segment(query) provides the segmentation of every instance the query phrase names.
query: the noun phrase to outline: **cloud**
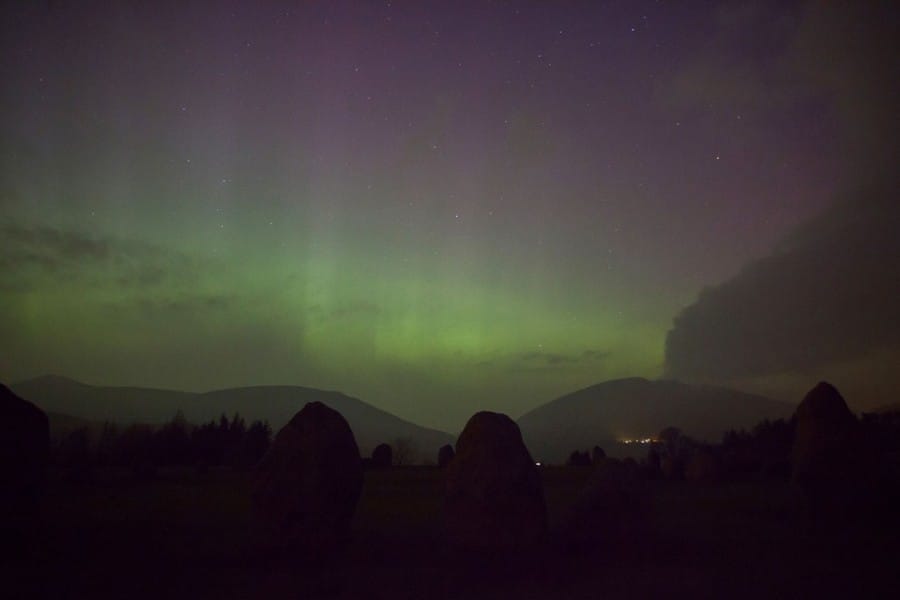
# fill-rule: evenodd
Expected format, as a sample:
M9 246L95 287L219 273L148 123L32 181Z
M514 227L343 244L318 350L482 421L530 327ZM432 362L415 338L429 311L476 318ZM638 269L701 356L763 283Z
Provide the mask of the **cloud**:
M225 311L234 307L238 304L239 300L236 296L226 294L182 293L155 298L151 297L143 297L137 300L135 304L145 316L152 317L162 316L169 317L185 314L196 314L200 313L207 314L213 311Z
M110 255L109 241L92 238L79 233L44 227L25 228L11 224L0 226L0 235L4 239L0 249L0 262L5 268L16 269L34 265L52 271L83 261L95 261L108 259Z
M713 34L697 47L697 55L672 73L671 77L663 79L663 98L666 103L680 110L723 108L730 117L736 112L745 114L760 111L783 110L799 101L811 91L804 78L799 76L789 58L792 41L796 35L801 19L801 11L796 7L787 10L782 3L758 2L725 3L720 5L713 16Z
M530 351L511 356L509 369L513 371L540 371L565 368L599 361L608 357L608 352L597 350L586 350L581 353L562 353L542 351Z
M818 98L839 124L839 146L844 158L844 193L823 213L791 232L768 256L747 265L734 277L705 291L676 317L665 342L666 374L684 379L773 381L854 372L846 381L862 385L866 377L885 379L888 369L858 369L859 365L885 364L885 356L900 359L900 205L896 198L900 178L895 174L900 124L895 114L899 94L895 83L898 61L889 24L896 21L875 5L850 2L800 4L797 19L772 59L778 63L782 84L787 73L793 81L774 87L776 99ZM728 74L721 57L709 59L701 69L729 90ZM764 102L768 83L757 78L751 89ZM750 65L740 63L735 71L762 72ZM734 19L760 18L752 10Z
M847 188L895 168L900 133L900 121L894 116L900 99L900 88L894 84L900 67L900 54L893 52L897 9L888 3L806 1L789 4L772 0L758 0L747 2L726 2L716 10L712 35L697 48L696 56L661 80L660 96L665 105L680 111L717 115L730 121L735 114L775 117L776 124L787 114L814 111L826 107L842 135L845 162L857 179L846 181Z
M375 317L383 313L382 309L373 303L362 301L339 306L329 311L324 315L323 320L336 320L348 318L363 317Z
M582 354L582 361L592 361L606 359L611 354L607 351L595 350L585 350Z
M334 321L349 320L360 318L372 319L384 314L384 309L373 303L368 301L355 301L353 302L343 303L331 308L326 307L321 304L313 304L307 307L307 312L311 320L323 325Z
M806 370L857 359L887 350L900 352L900 204L896 200L896 184L869 188L839 202L823 214L795 231L769 256L748 265L731 280L702 292L697 301L680 312L666 338L666 370L671 377L710 379L753 377Z
M900 90L895 82L900 67L900 55L895 51L898 10L892 3L845 2L806 2L803 8L801 21L791 42L787 58L791 71L831 100L833 113L842 125L844 158L852 165L858 183L890 174L895 170L900 132L900 122L896 117L896 107L900 101Z
M59 283L76 281L125 289L146 289L174 281L189 282L195 277L199 269L198 265L183 254L141 241L123 239L110 236L93 236L80 232L43 226L25 227L10 223L0 224L0 264L4 274L1 285L5 291L26 291Z

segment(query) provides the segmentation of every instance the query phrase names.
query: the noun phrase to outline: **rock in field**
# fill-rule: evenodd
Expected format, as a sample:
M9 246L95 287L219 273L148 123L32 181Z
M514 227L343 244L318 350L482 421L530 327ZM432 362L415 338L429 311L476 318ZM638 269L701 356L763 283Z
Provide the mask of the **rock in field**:
M545 537L547 530L547 514L541 479L534 462L525 446L518 426L506 415L489 412L479 412L469 419L456 444L456 456L447 467L444 519L447 536L453 542L461 545L487 547L511 547L532 544Z
M257 521L265 531L266 536L278 545L309 550L332 549L342 544L349 537L349 526L361 492L363 477L359 450L350 427L341 414L319 402L306 404L276 436L269 451L261 463L253 495L253 508Z
M0 384L0 472L3 478L3 490L0 496L0 553L14 555L22 554L25 541L38 516L41 491L49 457L49 423L45 413L4 386Z

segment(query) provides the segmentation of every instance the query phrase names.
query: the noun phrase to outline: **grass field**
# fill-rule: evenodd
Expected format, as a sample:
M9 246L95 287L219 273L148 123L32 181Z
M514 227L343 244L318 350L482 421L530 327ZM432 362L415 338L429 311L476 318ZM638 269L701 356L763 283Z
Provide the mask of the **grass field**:
M563 530L566 516L592 469L588 468L542 468L552 534L545 546L512 555L466 551L447 547L441 536L442 471L424 466L368 472L353 526L353 540L342 556L332 559L271 554L254 537L249 516L250 474L237 471L162 470L154 480L138 481L127 472L97 471L88 482L74 482L60 473L51 473L44 500L43 524L32 540L30 559L5 567L4 579L13 596L32 597L361 598L372 599L425 598L860 597L867 591L880 595L898 584L898 542L895 530L869 522L866 526L824 529L803 516L795 491L787 483L708 485L655 481L640 482L634 507L628 507L629 519L606 513L591 531L580 531L589 543L573 546Z

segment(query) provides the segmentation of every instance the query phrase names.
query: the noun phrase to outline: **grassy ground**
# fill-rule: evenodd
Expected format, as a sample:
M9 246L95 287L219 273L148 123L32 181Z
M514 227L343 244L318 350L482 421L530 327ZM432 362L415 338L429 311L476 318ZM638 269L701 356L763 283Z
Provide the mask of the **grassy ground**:
M249 474L224 471L164 470L153 480L137 481L126 472L96 472L89 483L71 481L59 473L52 474L44 500L43 525L35 534L30 559L4 568L3 580L12 597L143 597L250 598L254 597L399 599L408 598L789 597L860 597L865 590L880 594L897 584L898 550L897 531L869 522L860 527L823 527L804 518L794 491L786 484L693 485L684 483L641 482L629 520L609 513L581 534L588 542L574 547L562 529L569 510L590 473L588 468L542 468L552 536L543 547L510 555L469 552L446 547L441 535L442 472L435 468L408 468L368 472L353 526L354 538L343 556L334 561L266 553L254 540L249 519Z

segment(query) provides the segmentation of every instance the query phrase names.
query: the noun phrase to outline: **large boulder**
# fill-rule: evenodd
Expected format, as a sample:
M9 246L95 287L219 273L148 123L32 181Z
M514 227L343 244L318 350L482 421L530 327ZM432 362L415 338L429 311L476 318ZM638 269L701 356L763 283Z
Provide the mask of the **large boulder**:
M831 527L849 523L855 519L868 517L878 506L883 493L878 488L878 478L873 469L878 462L862 436L861 425L850 411L838 391L832 386L824 382L819 384L808 393L795 413L796 425L791 456L792 478L804 494L807 509L814 518L819 518L821 523Z
M49 457L49 422L44 412L29 402L17 396L0 383L0 475L3 479L3 491L0 497L0 541L2 554L19 554L23 549L23 545L39 514L39 502Z
M547 532L547 512L540 475L524 443L518 426L506 415L490 412L479 412L469 419L456 444L456 456L447 467L444 512L444 523L449 540L460 545L482 547L514 547L532 544L544 538Z
M858 444L858 424L857 420L836 388L825 382L820 382L804 398L795 413L796 425L791 455L793 480L802 484L837 480L851 474Z
M441 469L447 467L454 457L455 453L453 446L449 444L446 444L439 449L438 456L438 465Z
M363 475L359 450L350 427L341 414L319 402L311 402L295 415L277 434L270 449L260 464L253 494L253 511L267 538L278 545L319 552L332 550L343 544L349 536L349 525L362 489Z
M393 453L391 446L385 443L382 443L375 447L372 453L371 460L371 465L375 468L388 468L392 465Z

